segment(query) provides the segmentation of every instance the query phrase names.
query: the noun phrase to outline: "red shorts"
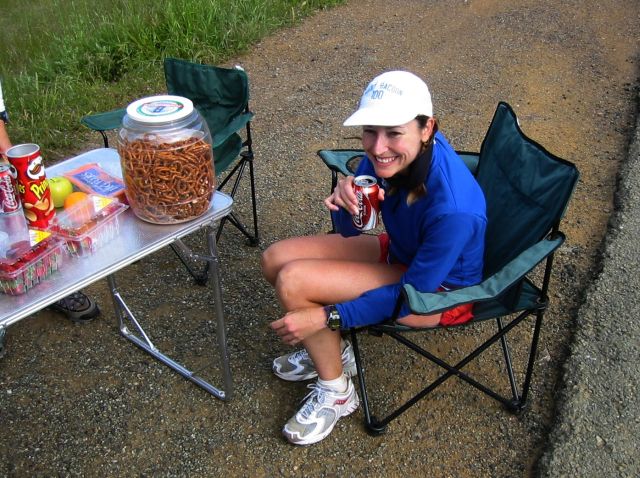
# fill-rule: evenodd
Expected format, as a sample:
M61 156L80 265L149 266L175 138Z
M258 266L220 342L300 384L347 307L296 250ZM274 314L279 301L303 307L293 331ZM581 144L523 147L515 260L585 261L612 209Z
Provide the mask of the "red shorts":
M473 304L464 304L442 313L439 324L441 326L449 326L462 324L470 321L473 317ZM378 235L380 250L379 262L384 263L389 263L389 249L390 239L387 233L382 233ZM444 287L440 287L437 291L444 291ZM402 264L398 264L405 267L405 271L408 267Z

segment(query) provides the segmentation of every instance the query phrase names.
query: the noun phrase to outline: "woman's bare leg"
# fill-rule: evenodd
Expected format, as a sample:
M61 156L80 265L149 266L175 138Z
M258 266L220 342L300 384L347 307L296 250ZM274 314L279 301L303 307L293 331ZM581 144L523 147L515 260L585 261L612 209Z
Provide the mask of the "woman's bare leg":
M281 268L289 262L300 259L334 259L369 262L377 262L380 252L378 237L371 235L363 235L347 238L337 234L320 235L290 238L274 243L265 250L261 259L263 275L274 286Z
M277 294L284 309L288 311L316 308L323 305L342 302L356 298L364 292L388 284L398 282L404 271L403 267L386 264L323 259L299 259L290 262L283 266L278 275L275 286ZM303 344L314 362L320 379L329 380L339 377L342 373L340 342L340 333L326 328L303 340Z
M265 278L275 287L279 300L286 311L302 309L337 303L353 299L368 290L398 281L404 270L400 267L379 263L380 248L377 236L365 235L348 238L335 234L291 238L275 243L266 250L262 257L262 267ZM305 340L303 344L314 361L320 377L327 380L338 377L342 372L340 341L340 333L324 329ZM408 316L400 320L408 325L420 327L437 325L440 319L439 315L430 317L418 316Z

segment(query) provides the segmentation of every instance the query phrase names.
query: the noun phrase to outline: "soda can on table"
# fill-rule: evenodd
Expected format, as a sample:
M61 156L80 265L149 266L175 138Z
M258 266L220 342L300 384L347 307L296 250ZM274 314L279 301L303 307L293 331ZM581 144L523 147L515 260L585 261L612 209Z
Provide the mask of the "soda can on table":
M353 185L357 200L359 210L358 214L352 216L352 221L355 228L361 231L366 231L374 229L378 225L379 203L379 187L375 178L367 175L362 175L354 178Z
M21 144L13 147L5 152L11 165L15 168L17 176L17 187L22 203L24 214L30 227L34 227L46 229L55 215L55 211L39 146L35 144Z
M12 165L0 164L0 262L4 258L6 258L6 254L12 244L24 239L28 233L27 225L21 204L17 187L15 171Z
M22 212L21 202L17 186L15 170L11 165L4 164L0 164L0 214L10 214L20 212Z

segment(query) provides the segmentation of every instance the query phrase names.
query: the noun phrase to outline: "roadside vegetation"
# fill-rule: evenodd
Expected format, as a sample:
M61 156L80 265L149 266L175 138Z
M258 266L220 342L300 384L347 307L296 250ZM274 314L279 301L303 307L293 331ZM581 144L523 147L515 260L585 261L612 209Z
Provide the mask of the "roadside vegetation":
M341 4L344 0L31 0L0 0L0 33L0 78L10 122L10 131L13 143L34 142L40 144L46 159L60 159L69 153L78 152L78 145L84 144L91 133L79 124L79 119L86 114L121 107L140 97L165 92L162 64L163 59L168 56L217 65L246 50L257 41L277 29L294 24L316 10Z

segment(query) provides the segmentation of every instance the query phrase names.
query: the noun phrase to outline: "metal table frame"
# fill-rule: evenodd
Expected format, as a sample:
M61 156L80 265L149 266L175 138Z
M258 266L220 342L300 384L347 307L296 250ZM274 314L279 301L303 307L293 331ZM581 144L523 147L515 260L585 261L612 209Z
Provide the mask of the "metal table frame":
M232 383L227 345L218 256L215 234L217 223L231 213L233 202L231 197L216 190L210 210L201 217L186 223L167 225L156 225L139 220L129 208L119 216L120 234L89 257L67 257L61 268L47 280L29 290L26 294L11 296L0 293L0 339L10 325L35 313L58 300L103 278L107 278L121 334L136 345L211 394L223 400L229 400L232 395ZM114 273L154 252L171 245L189 259L205 261L209 264L210 277L209 282L212 288L215 305L217 343L222 371L223 388L217 388L163 353L153 344L149 336L126 303L117 287ZM48 177L60 175L66 171L87 163L98 163L105 169L113 174L121 176L119 157L115 149L101 148L87 152L47 168ZM208 255L194 254L180 239L207 227Z

